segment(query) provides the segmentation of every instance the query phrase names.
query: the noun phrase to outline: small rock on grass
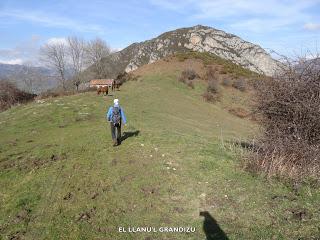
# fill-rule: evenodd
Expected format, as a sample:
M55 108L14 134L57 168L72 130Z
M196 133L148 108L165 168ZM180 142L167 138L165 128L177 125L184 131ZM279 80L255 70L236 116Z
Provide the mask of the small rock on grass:
M203 198L207 197L206 196L206 195L207 194L203 193L198 197Z

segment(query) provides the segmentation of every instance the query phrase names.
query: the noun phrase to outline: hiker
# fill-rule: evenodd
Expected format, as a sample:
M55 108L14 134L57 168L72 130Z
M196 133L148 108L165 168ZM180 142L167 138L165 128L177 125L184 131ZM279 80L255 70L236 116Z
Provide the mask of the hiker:
M120 107L118 99L114 99L114 105L113 107L111 106L108 111L106 116L108 121L110 122L112 139L113 141L113 146L116 146L121 144L121 125L122 123L126 125L126 118L123 109Z

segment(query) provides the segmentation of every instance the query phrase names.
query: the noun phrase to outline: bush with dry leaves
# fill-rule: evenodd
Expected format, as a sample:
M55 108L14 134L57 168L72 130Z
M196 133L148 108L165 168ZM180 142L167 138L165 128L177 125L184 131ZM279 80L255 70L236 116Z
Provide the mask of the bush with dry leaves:
M247 163L247 167L255 171L263 171L269 176L281 176L296 179L301 179L307 176L320 180L320 74L320 59L313 61L299 61L299 65L290 63L278 76L260 82L256 87L257 99L256 108L256 112L261 115L261 122L264 134L258 141L259 148L254 152Z
M220 80L215 69L213 68L208 68L207 73L206 71L206 76L208 83L208 85L206 91L203 95L204 99L209 102L215 102L219 100L220 98L220 88L219 84Z
M198 76L198 75L194 70L189 68L190 69L183 70L180 77L179 76L179 81L184 83L188 85L189 87L194 88L193 80L197 78Z
M3 111L9 108L13 105L19 103L24 103L33 100L36 95L19 90L14 84L8 81L2 80L0 82L0 111Z

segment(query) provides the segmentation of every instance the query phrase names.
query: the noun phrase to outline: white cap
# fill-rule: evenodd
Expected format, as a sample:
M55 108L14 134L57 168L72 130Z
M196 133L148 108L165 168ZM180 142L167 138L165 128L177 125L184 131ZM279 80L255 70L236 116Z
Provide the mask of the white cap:
M114 99L114 105L119 105L119 100L118 99Z

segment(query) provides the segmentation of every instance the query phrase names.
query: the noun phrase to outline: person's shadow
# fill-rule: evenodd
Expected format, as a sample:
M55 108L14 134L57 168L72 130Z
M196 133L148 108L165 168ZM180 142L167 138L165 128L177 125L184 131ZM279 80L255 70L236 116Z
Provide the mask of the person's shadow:
M225 233L220 227L216 221L210 214L210 213L206 211L202 211L199 215L204 217L203 228L204 233L205 231L206 236L206 240L229 240L229 239Z
M134 137L139 135L140 131L138 130L134 131L126 132L123 132L123 135L121 137L121 141L127 140L126 139L134 136Z

